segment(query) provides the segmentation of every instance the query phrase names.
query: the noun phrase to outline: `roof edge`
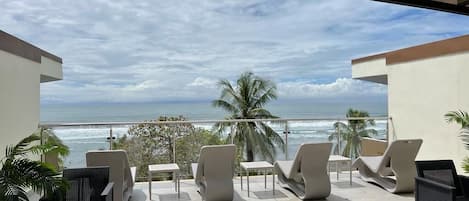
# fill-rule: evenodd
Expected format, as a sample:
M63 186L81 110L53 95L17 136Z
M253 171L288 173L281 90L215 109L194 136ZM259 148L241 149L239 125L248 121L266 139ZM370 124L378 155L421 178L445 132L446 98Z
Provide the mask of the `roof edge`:
M28 59L36 62L41 63L41 56L43 56L62 64L62 58L55 55L37 47L31 44L12 35L0 30L0 50Z
M351 60L352 65L366 62L382 58L386 58L386 65L389 65L425 59L446 55L469 51L469 35L465 35L456 37L433 42L397 50L379 54L364 57Z

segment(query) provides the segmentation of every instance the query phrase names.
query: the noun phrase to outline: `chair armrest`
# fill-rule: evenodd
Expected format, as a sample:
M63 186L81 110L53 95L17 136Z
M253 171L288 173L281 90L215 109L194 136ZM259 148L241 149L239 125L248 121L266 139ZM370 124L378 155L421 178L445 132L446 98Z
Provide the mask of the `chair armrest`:
M455 194L456 188L451 186L440 183L427 179L419 177L415 177L415 200L418 201L450 201L455 200L456 196Z
M135 182L136 174L136 167L130 167L131 174L132 180L132 184L136 183Z
M112 195L113 190L113 186L114 184L115 183L112 182L108 183L106 187L104 189L101 194L101 196L105 196Z

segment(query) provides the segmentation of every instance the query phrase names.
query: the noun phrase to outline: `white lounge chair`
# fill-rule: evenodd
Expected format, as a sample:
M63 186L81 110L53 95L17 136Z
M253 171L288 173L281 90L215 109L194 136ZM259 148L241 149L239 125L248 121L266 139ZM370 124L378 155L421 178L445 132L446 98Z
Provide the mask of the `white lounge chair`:
M128 158L126 152L123 150L107 150L105 151L90 151L86 153L86 159L87 167L93 167L106 166L110 167L110 182L114 182L113 195L113 201L128 201L131 196L132 196L135 179L136 168L129 166Z
M294 192L301 200L313 199L322 199L327 197L330 195L331 189L330 179L327 173L327 167L328 161L332 148L332 143L307 143L300 146L293 161L276 161L274 165L280 184L283 188L288 188Z
M422 143L422 139L410 139L408 140L397 140L392 142L387 148L382 156L361 156L353 162L353 167L358 168L360 174L363 180L378 184L388 191L394 193L398 193L413 192L414 188L414 180L416 176L416 172L415 159Z
M381 156L383 155L385 151L387 146L388 146L388 142L384 140L380 140L371 138L363 137L365 138L361 138L360 141L361 145L360 156Z
M234 164L236 149L235 145L217 145L215 146L205 146L201 148L201 150L198 163L192 163L192 172L195 179L195 182L199 188L199 191L204 201L229 201L233 200L234 192L233 182L234 168Z

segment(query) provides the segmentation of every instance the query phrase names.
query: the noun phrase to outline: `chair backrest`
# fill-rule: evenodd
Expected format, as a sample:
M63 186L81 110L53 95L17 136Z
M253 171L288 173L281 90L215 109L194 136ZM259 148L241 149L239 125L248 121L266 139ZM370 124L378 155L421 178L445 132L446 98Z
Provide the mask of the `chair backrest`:
M216 145L212 146L203 146L200 153L197 170L196 177L196 183L202 181L203 177L208 178L214 178L222 180L232 180L234 173L234 164L236 149L236 145Z
M378 169L381 170L385 170L385 167L390 166L393 171L400 172L402 176L409 176L414 178L416 173L415 169L415 159L417 155L423 141L420 139L408 139L404 140L396 140L391 143L386 150L381 161L380 165ZM408 172L410 175L402 175ZM412 172L407 171L412 169Z
M425 178L436 182L455 187L456 189L456 196L462 196L463 192L460 181L457 174L456 169L452 160L433 160L431 161L415 161L416 165L418 177Z
M109 167L91 167L89 168L84 168L64 169L63 174L63 178L66 179L70 187L67 191L66 196L66 201L102 201L103 199L101 193L109 182Z
M364 137L360 139L361 143L360 156L382 156L387 148L388 142L384 140L380 140L371 138Z
M128 160L127 153L123 150L107 150L103 151L90 151L86 153L86 157L87 167L104 166L110 166L110 181L114 183L114 200L123 200L123 192L129 188L132 189L134 185L132 176ZM128 187L125 190L124 187Z
M326 168L332 148L332 143L305 143L301 144L295 156L293 164L289 174L293 178L297 178L297 176L303 169L307 168L311 170L318 170L326 172L327 170Z

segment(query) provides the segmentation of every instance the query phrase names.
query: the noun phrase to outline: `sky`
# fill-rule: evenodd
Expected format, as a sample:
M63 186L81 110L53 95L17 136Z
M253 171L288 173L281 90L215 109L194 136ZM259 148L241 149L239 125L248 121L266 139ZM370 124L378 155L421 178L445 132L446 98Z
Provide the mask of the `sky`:
M10 1L0 0L0 29L16 36L61 57L63 61L64 80L41 84L41 104L70 103L111 103L169 101L196 101L211 100L219 96L220 91L216 84L219 79L235 80L243 72L250 71L277 84L279 99L333 99L386 97L386 86L351 79L351 59L373 54L457 36L469 33L469 17L366 0L158 0L149 1L145 0L89 0L69 1L43 0L39 1L21 0Z

